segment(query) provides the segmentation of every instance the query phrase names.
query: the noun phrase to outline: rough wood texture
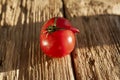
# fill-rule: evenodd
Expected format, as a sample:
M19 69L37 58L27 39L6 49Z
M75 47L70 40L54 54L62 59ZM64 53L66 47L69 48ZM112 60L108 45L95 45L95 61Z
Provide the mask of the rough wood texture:
M1 5L0 14L0 60L0 80L49 80L66 80L66 79L70 80L74 80L73 72L71 63L71 59L70 56L66 56L65 58L57 59L53 59L48 57L41 52L39 45L39 39L40 27L41 29L43 23L50 18L54 17L55 16L62 16L62 1L60 0L0 0L0 7Z
M120 10L120 8L116 10L117 9L113 10L114 6L116 6L115 2L110 2L106 3L105 1L90 0L90 2L86 1L87 2L75 0L71 1L72 0L65 0L64 2L66 13L66 15L77 28L79 28L80 32L81 33L77 35L77 42L76 47L72 54L72 56L74 63L74 68L75 78L78 80L120 80L120 16L114 15L116 11ZM101 5L96 5L99 3ZM81 15L85 15L83 16L81 18ZM79 4L83 4L83 6L81 5ZM106 7L109 6L110 8ZM118 2L117 4L119 4ZM117 7L119 7L118 5ZM109 4L110 3L112 4ZM85 4L87 5L84 5ZM96 14L98 15L95 15Z
M0 80L120 80L120 15L119 17L120 11L120 0L0 0ZM50 58L43 54L39 47L39 34L43 23L50 18L55 16L59 16L68 18L72 23L76 27L80 29L80 33L76 35L76 41L77 41L75 49L70 57L69 55L63 58L58 59L54 59Z
M64 0L65 5L66 7L66 11L67 15L65 16L69 17L72 16L70 17L79 16L89 16L93 15L106 14L116 14L117 15L118 14L119 16L120 12L120 0Z

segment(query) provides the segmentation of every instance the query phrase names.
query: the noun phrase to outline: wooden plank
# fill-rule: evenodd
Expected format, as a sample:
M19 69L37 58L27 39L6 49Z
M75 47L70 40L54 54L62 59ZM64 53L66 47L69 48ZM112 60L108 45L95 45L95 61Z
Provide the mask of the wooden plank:
M72 16L70 17L81 16L89 16L93 15L108 14L114 14L119 15L120 13L120 0L67 0L69 1L65 0L64 1L66 8L66 16L68 17Z
M118 7L120 6L120 2L110 2L106 3L107 0L84 0L64 0L64 5L66 13L67 18L69 18L74 26L78 28L79 28L80 32L77 36L77 42L75 50L73 51L72 56L74 64L74 71L76 75L75 76L76 80L120 80L120 17L118 14L120 14L120 12L118 13L117 10L118 12L120 8L113 10L114 7ZM96 5L99 3L100 3L100 5ZM92 3L95 2L97 3ZM109 9L108 7L109 5Z
M39 41L39 37L40 29L45 21L55 16L63 16L62 11L63 8L61 0L0 0L0 80L74 80L74 78L71 61L70 55L63 58L57 59L50 58L43 54L41 50L40 51Z

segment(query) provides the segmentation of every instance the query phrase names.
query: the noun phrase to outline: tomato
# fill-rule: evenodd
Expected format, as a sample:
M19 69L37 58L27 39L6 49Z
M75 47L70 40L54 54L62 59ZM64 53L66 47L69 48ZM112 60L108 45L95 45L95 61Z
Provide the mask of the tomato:
M79 32L79 30L73 27L67 19L59 17L54 17L56 18L53 18L47 21L42 27L40 35L40 46L43 52L47 55L51 57L58 58L63 57L71 53L74 48L75 44L75 37L74 33Z

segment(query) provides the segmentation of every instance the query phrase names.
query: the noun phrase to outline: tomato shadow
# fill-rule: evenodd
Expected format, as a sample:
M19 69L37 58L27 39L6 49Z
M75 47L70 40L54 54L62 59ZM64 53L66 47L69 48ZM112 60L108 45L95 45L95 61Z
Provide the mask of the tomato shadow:
M91 47L92 48L99 47L107 46L111 46L115 45L119 53L120 51L119 49L120 45L120 16L118 15L114 15L103 14L105 15L101 15L89 16L75 17L71 19L72 24L80 30L80 33L76 34L77 38L76 36L77 39L76 48L80 49L87 48L89 51ZM73 56L76 56L76 54L73 54Z
M21 18L19 15L19 19L16 25L14 26L12 26L5 24L4 25L0 27L0 67L0 72L6 72L14 70L21 70L20 76L21 75L22 75L26 69L30 67L31 69L35 67L35 65L42 65L40 66L47 65L45 64L51 62L55 59L51 58L50 58L43 54L41 50L40 49L39 42L39 38L40 30L42 26L45 21L33 22L33 20L31 18L28 24L26 21L23 23L21 23ZM79 28L80 32L81 33L76 34L77 42L75 49L76 48L88 48L98 46L108 45L117 44L120 46L120 16L116 15L109 15L105 14L107 15L99 15L84 17L86 16L79 16L72 18L70 18L70 20L75 27ZM115 36L117 37L114 37Z
M94 15L96 16L92 16L86 17L87 16L80 17L76 17L71 19L72 24L78 28L79 28L80 31L81 32L77 34L77 39L78 43L77 44L79 45L76 45L80 48L88 47L89 48L93 46L93 47L96 46L101 46L105 45L118 44L120 43L120 16L116 15Z

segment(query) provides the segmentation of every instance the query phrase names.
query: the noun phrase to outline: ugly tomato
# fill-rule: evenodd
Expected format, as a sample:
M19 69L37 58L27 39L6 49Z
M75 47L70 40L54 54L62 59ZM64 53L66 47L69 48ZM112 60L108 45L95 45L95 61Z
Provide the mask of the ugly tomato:
M69 21L64 18L58 17L57 18L53 18L46 22L43 26L41 30L40 39L40 45L43 52L47 55L51 57L55 57L58 58L63 57L71 53L74 48L75 44L75 37L74 33L79 32L79 30L73 27L72 26Z

